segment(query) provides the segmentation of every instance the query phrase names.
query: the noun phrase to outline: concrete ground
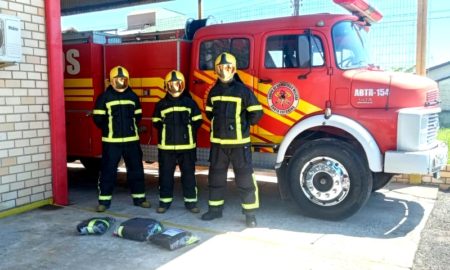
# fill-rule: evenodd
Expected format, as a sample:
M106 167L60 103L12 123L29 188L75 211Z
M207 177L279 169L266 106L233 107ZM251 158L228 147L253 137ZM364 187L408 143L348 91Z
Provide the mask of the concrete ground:
M293 202L280 200L273 171L257 171L261 205L258 215L258 228L246 229L234 182L229 182L223 218L207 222L200 220L200 214L192 214L184 209L179 182L176 187L174 204L164 215L154 213L157 202L157 168L154 164L146 166L146 182L150 201L154 204L152 209L144 209L133 206L123 174L120 175L111 208L103 215L94 212L97 195L95 177L75 165L69 168L70 205L65 207L48 206L0 220L0 269L195 269L368 269L411 269L414 265L414 260L423 231L437 198L438 191L436 187L414 186L392 184L372 195L368 203L359 213L344 221L330 222L301 216ZM101 236L79 236L75 227L82 220L97 216L107 216L116 218L115 228L122 222L133 217L149 217L161 221L165 227L181 228L190 231L201 239L198 244L172 251L166 250L147 242L137 242L112 236L113 229ZM199 167L197 173L201 213L207 210L207 168ZM416 258L416 262L424 259ZM449 244L444 242L443 247Z

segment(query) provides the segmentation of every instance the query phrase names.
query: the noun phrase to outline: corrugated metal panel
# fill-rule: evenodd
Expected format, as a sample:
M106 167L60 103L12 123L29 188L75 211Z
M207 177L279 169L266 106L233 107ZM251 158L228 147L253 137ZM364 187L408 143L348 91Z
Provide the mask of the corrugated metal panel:
M94 1L90 0L61 0L61 15L63 16L83 13L104 10L117 8L138 5L170 1L172 0L98 0Z

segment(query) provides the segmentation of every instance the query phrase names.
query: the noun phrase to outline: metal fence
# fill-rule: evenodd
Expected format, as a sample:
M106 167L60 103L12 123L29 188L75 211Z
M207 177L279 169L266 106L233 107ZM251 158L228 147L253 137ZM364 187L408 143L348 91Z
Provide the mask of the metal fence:
M389 70L414 71L416 58L417 7L417 0L373 0L369 2L382 12L384 17L381 22L372 26L369 39L372 61L383 68ZM450 53L447 53L450 41L446 34L442 30L444 25L450 26L450 1L440 0L428 0L428 25L427 48L427 68L442 63L446 59L450 60ZM258 6L250 6L239 0L230 2L225 10L206 10L205 14L213 14L218 22L225 22L274 17L289 16L294 14L293 0L277 1L272 0L264 1L258 1ZM337 5L331 0L300 0L299 14L326 13L346 13L347 11Z
M379 23L372 25L369 36L369 48L372 62L386 70L398 70L410 72L415 72L416 50L417 16L417 0L368 0L373 5L383 14L383 19ZM220 23L288 16L294 14L293 0L262 0L254 1L228 0L219 8L208 9L206 5L203 11L204 17L212 15L214 23ZM450 60L450 35L446 34L450 25L450 1L444 0L428 0L427 63L427 68ZM349 13L331 0L299 0L298 14L324 13ZM166 18L157 22L159 30L164 29L184 28L184 16L182 20L178 18Z

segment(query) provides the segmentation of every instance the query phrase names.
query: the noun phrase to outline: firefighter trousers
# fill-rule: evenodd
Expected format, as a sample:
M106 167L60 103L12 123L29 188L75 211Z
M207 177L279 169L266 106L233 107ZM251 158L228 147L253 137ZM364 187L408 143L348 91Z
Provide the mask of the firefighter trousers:
M142 159L142 152L139 141L134 142L122 143L109 143L103 142L102 147L102 161L101 174L99 180L99 204L109 206L111 202L112 195L117 178L117 171L118 165L122 157L125 162L127 173L127 181L130 188L132 198L135 205L138 205L146 200L145 195L145 187L143 166Z
M195 149L187 151L180 152L174 151L162 150L158 150L159 173L159 183L160 207L169 207L173 199L174 179L174 175L177 163L181 172L181 179L184 201L187 206L197 203L197 189L196 185L195 172L196 150Z
M246 212L250 212L255 209L259 208L259 197L257 184L253 172L251 152L250 146L246 146L234 148L224 148L212 143L210 155L210 164L208 181L209 191L209 207L223 207L227 180L227 173L230 162L231 162L235 176L235 182L237 186L241 202L242 209Z

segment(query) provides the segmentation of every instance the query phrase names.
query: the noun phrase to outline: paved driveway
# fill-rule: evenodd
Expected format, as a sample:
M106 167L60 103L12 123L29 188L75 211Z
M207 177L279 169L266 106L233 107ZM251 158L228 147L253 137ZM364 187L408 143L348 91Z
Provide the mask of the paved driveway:
M437 189L433 187L413 186L393 184L373 194L366 206L358 213L345 221L331 222L301 216L292 202L280 201L273 172L257 171L260 194L261 208L258 214L258 228L247 229L241 212L234 182L230 181L223 218L207 222L200 220L200 215L187 212L184 208L179 183L176 189L174 203L167 213L162 215L154 213L157 202L157 171L155 165L146 165L146 181L150 200L154 206L151 210L133 207L122 174L114 194L112 206L106 215L117 218L116 226L121 222L133 217L150 217L161 221L165 227L175 227L188 230L202 238L198 244L173 251L168 251L148 243L131 241L112 236L112 230L101 236L78 236L75 230L76 225L84 219L100 215L92 211L96 205L96 188L95 177L87 175L83 169L73 168L69 169L71 206L63 207L46 207L18 215L0 220L0 269L215 269L401 269L411 269L422 231L436 200ZM200 167L197 172L202 213L207 209L207 169Z

